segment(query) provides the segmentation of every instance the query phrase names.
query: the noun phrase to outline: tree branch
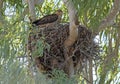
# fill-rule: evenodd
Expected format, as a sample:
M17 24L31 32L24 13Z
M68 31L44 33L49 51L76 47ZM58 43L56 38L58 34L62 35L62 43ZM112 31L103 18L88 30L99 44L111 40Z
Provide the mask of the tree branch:
M64 44L65 48L65 52L63 53L65 53L64 57L65 55L65 59L67 62L66 66L67 65L66 67L68 71L69 77L72 77L73 76L75 71L74 72L74 67L72 57L71 59L70 56L71 55L70 52L71 54L70 48L75 42L77 40L78 34L78 26L76 25L79 25L77 14L77 10L75 9L74 5L71 0L63 0L64 3L68 9L70 23L69 28L69 35L67 39L65 40ZM69 60L66 59L70 58Z
M2 20L2 12L3 4L3 0L1 0L0 3L0 17Z
M93 65L92 60L93 59L89 58L89 78L90 84L93 84Z
M3 0L1 0L0 3L0 8L1 6L0 12L0 14L3 6Z
M34 0L28 0L29 10L31 20L34 21L36 19L35 10L35 5Z
M113 22L116 17L116 16L118 13L120 9L120 0L114 0L114 2L113 7L112 7L110 12L106 18L102 20L98 28L95 32L97 34L106 27L111 25L115 22Z
M74 43L77 39L78 35L78 26L76 26L80 24L79 23L77 15L77 11L74 6L74 5L71 0L63 0L64 3L68 9L69 17L70 22L69 29L69 36L67 40L65 42L65 46L69 46L68 47L74 44Z

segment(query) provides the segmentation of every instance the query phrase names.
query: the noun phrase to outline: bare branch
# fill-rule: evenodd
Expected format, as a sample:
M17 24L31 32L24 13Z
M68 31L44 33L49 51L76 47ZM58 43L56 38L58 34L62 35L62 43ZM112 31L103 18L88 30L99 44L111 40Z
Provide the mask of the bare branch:
M93 59L89 58L89 78L90 84L93 84L93 65L92 60Z
M100 25L96 31L95 32L96 34L100 33L98 32L102 30L106 27L112 25L114 20L116 17L116 16L118 13L120 9L120 0L114 0L114 2L113 7L112 7L110 12L106 18L101 21Z

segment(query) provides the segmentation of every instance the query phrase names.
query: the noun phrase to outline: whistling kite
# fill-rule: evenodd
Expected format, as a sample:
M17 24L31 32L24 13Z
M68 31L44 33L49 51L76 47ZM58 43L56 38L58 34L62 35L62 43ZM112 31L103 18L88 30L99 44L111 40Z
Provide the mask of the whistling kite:
M62 10L58 10L53 14L47 15L31 23L36 26L43 26L41 27L54 23L60 23L63 11L62 13Z

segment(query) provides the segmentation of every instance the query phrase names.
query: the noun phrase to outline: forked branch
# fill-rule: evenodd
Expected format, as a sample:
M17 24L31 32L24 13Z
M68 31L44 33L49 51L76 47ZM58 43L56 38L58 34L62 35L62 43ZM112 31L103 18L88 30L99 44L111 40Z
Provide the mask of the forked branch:
M114 2L113 7L112 7L110 12L107 16L107 17L102 20L99 27L98 28L95 32L97 34L106 27L114 24L114 19L115 21L116 16L120 10L120 0L114 0Z

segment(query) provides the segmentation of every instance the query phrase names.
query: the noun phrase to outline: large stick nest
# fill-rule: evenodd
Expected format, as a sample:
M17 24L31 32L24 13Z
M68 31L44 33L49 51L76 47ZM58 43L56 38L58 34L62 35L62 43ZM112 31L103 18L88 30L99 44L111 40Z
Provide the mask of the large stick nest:
M41 46L45 48L43 48L43 54L33 54L36 56L33 56L35 60L36 64L42 73L43 72L50 72L54 69L58 69L63 70L66 74L67 72L65 68L66 62L64 55L64 42L67 38L69 34L69 24L58 24L60 25L52 26L51 28L51 26L44 28L37 28L32 30L29 37L29 45L28 43L29 49L32 54L37 51L39 52L39 50ZM82 66L82 63L84 63L84 59L96 59L98 57L99 49L98 45L94 40L94 38L91 31L84 27L80 25L78 29L80 31L78 31L79 33L77 41L74 44L71 49L71 56L74 64L74 68L77 73L78 73ZM42 45L36 45L40 42L42 42ZM46 46L50 45L48 46L50 47L46 47ZM34 30L36 31L33 32L33 30Z

